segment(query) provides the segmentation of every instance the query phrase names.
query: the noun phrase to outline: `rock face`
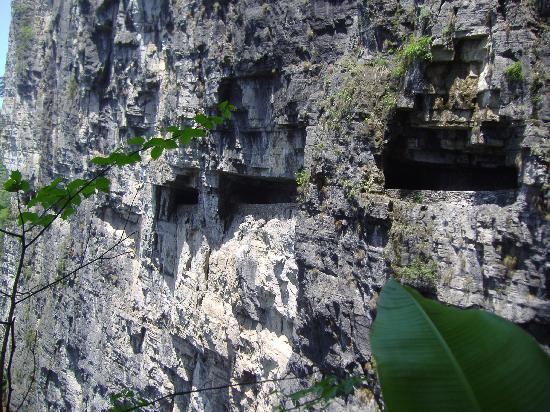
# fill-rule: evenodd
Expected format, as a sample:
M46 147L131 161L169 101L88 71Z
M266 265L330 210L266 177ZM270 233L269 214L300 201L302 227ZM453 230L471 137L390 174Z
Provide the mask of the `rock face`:
M87 268L74 277L26 302L19 314L15 407L21 403L26 410L106 410L110 395L128 387L149 400L174 392L273 378L303 378L178 396L155 405L154 410L271 410L285 393L305 386L315 371L338 374L367 373L368 388L332 409L373 410L384 407L372 368L368 333L375 314L377 293L391 274L448 304L488 309L523 326L548 348L550 316L550 142L549 6L547 1L414 1L250 0L14 0L1 139L3 162L10 169L18 168L40 185L58 175L74 177L87 174L90 157L108 153L132 136L152 134L201 110L210 111L218 101L228 100L238 108L233 120L187 149L112 174L112 194L84 204L73 221L57 225L36 249L28 264L26 288L44 284L99 253L125 235L129 239L112 253L132 252ZM398 50L423 35L431 38L431 56L407 61ZM3 279L11 272L4 263Z

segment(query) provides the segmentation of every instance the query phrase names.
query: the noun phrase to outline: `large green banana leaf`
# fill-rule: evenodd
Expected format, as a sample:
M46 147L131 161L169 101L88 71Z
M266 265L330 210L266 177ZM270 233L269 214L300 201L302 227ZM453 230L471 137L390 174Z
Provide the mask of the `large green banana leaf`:
M505 411L538 412L550 411L550 359L541 349L533 338L514 324L486 311L456 309L422 297L418 292L391 279L383 289L378 301L378 313L371 332L371 343L385 403L389 412L433 412Z

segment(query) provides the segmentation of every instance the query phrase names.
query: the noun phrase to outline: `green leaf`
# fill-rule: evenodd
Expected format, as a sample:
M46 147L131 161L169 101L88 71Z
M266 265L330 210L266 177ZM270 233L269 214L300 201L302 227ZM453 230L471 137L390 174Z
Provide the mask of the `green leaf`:
M10 179L18 183L21 182L22 176L21 172L17 170L15 170L10 173Z
M103 157L99 156L91 159L90 163L94 165L104 166L107 165L114 163L111 157L112 156L107 157Z
M236 107L232 105L227 101L224 101L218 104L218 110L219 110L221 114L223 119L228 120L231 118L231 112L235 110L237 108Z
M193 128L186 128L184 129L183 129L181 134L177 137L179 141L182 145L186 146L190 144L193 138L204 137L208 134L205 130Z
M10 178L4 182L4 189L8 192L17 192L19 189L19 183L14 180Z
M19 225L22 225L28 223L34 223L37 221L38 217L39 216L35 213L26 211L21 213L20 213L18 217L18 221Z
M176 142L174 140L170 139L166 139L164 143L164 148L167 149L176 149L178 146Z
M84 187L81 192L82 194L86 199L94 195L97 191L96 187L93 184L88 186Z
M125 158L122 163L124 164L122 165L129 164L134 164L139 162L140 160L141 162L141 156L136 152L124 156L126 157Z
M72 194L70 202L72 205L79 206L81 203L81 199L80 195L75 195L77 194L73 195Z
M164 149L162 148L164 147L157 147L159 146L155 147L151 150L151 155L152 159L158 159L162 154Z
M107 178L103 176L99 176L93 183L93 184L96 189L105 193L109 193L110 189L110 180Z
M312 389L310 388L306 388L308 389L301 390L293 393L289 395L289 398L292 400L299 400L302 398L308 396L311 392L312 394Z
M67 197L68 191L58 186L62 179L59 177L54 179L50 184L39 189L36 194L28 203L27 207L32 207L40 203L45 209L57 203L62 199Z
M31 189L30 183L27 181L21 181L20 186L20 190L22 190L24 192L29 192Z
M165 129L165 131L171 133L176 134L180 132L180 129L176 126L170 126Z
M221 116L211 116L210 118L214 124L219 125L223 125L224 121L224 118Z
M127 164L127 157L125 154L118 152L113 152L109 157L111 158L113 163L117 166L123 166Z
M223 101L218 104L218 110L222 112L228 108L229 104L230 103L226 100L227 101Z
M42 226L46 226L50 224L53 220L55 217L55 215L51 214L47 214L35 221L36 226L37 225Z
M142 137L135 137L130 139L126 142L130 145L142 145L145 141L146 140Z
M67 206L63 211L61 214L61 218L64 220L66 220L75 213L75 209L73 207L69 206Z
M196 123L200 125L209 130L213 129L214 125L213 121L208 117L203 114L197 114L194 119Z
M533 338L515 325L493 314L480 310L461 310L443 305L435 301L424 298L415 290L401 285L391 279L382 290L378 303L378 313L371 332L371 342L384 398L389 412L402 411L416 412L465 411L501 412L510 411L544 411L550 404L550 359L541 349Z
M67 190L71 193L73 193L79 190L87 181L83 179L75 179L75 180L68 183L67 186Z
M164 143L164 139L162 138L153 138L149 140L144 144L143 148L146 149L154 147L163 147Z

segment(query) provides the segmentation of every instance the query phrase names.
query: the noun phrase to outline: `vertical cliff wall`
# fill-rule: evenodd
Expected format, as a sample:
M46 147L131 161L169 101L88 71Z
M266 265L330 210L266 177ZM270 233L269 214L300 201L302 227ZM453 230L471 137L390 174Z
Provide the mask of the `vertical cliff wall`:
M376 409L382 405L372 369L368 332L376 311L376 295L391 274L441 300L461 307L482 307L520 324L548 348L550 255L549 34L550 7L547 1L524 1L240 0L14 0L1 141L3 162L9 169L18 168L39 185L57 176L85 176L91 156L108 153L132 136L153 134L225 99L238 107L233 120L186 150L112 174L112 193L84 205L72 222L59 224L34 252L27 269L27 288L45 283L128 234L131 254L103 262L27 302L20 312L16 403L30 410L100 410L107 407L109 395L127 387L150 399L176 391L254 380L308 375L317 368L335 374L368 373L369 385L344 408ZM278 389L291 390L309 383L307 379L193 394L160 403L159 410L269 410L279 399ZM421 35L430 36L432 58L403 64L395 50ZM520 77L509 74L515 62L521 65ZM9 263L4 262L3 277L10 275Z

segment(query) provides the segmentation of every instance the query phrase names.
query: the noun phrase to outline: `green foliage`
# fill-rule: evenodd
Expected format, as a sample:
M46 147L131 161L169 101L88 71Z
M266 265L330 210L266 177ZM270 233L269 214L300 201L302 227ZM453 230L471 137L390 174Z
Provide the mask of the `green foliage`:
M20 30L18 40L24 44L30 44L30 42L34 40L35 34L33 28L29 25L25 25L20 28Z
M424 6L420 8L419 17L420 20L423 21L428 21L431 19L432 15L430 8L428 6Z
M432 287L436 285L440 278L440 276L436 262L432 260L424 260L416 256L411 263L403 267L399 266L394 266L395 275L397 279L401 279L407 281L419 281Z
M303 202L306 197L308 187L311 179L311 175L309 170L305 169L301 169L295 174L297 186L298 197L298 201Z
M430 62L433 58L431 50L432 40L431 36L422 36L420 37L410 37L409 41L402 45L400 49L397 51L396 58L396 66L394 70L394 76L401 78L406 72L407 68L416 62Z
M550 403L550 359L541 349L533 338L514 324L486 311L456 309L422 297L417 291L390 279L380 294L377 316L370 333L370 339L384 398L388 411L408 411L412 412L469 411L497 412L512 411L544 411Z
M302 188L307 186L310 183L311 175L308 169L302 169L295 173L296 179L296 184L297 182L298 187Z
M349 179L346 179L341 182L341 185L344 189L346 198L349 200L356 199L360 194L360 193L368 191L368 187L367 182L363 181L357 181Z
M2 219L7 217L7 209L9 208L11 195L4 189L4 185L7 179L7 172L3 164L0 161L0 226L1 228L3 223ZM5 215L4 217L3 212Z
M306 410L313 410L326 407L334 398L347 396L354 392L355 388L359 386L366 380L366 376L350 376L340 380L334 376L328 376L317 382L307 389L301 390L286 396L294 406L287 408L281 404L276 410L282 412L302 408Z
M20 171L16 170L11 172L9 179L5 181L3 187L5 191L13 193L16 192L26 192L30 191L30 185L28 181L22 179L22 175Z
M139 397L131 390L126 389L115 394L110 396L111 406L108 410L110 412L123 412L133 408L138 408L147 405L147 401L144 399Z
M520 82L524 80L525 80L522 69L522 65L520 61L517 61L511 65L506 68L504 72L506 77L511 81L514 82Z

